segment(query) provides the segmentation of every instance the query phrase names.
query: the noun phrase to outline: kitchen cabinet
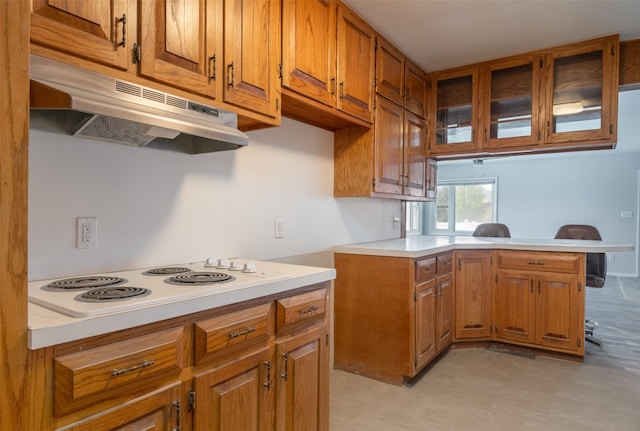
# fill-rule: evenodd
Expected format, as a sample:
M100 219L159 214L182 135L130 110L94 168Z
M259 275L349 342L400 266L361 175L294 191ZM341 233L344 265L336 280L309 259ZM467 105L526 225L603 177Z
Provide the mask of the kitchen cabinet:
M439 255L427 256L415 259L411 258L335 253L335 264L338 276L335 282L335 352L334 367L378 380L398 385L406 379L414 376L430 362L437 354L439 336L446 333L447 320L451 315L451 310L447 308L447 285L437 286L437 260ZM444 335L440 341L440 351L448 344L448 336ZM442 286L443 300L437 300L436 294ZM442 312L443 320L438 322L438 307ZM441 265L445 263L447 254L442 254ZM440 278L441 284L447 279Z
M435 333L436 353L439 353L451 344L453 337L453 303L453 289L454 285L453 280L452 264L453 260L453 252L436 256L435 302Z
M611 148L616 141L617 103L619 71L619 36L611 36L443 71L432 73L429 115L436 125L430 133L429 155L438 158L454 158L536 151L542 152L605 148Z
M375 70L376 76L376 92L416 115L422 118L426 118L426 75L421 69L407 58L396 48L379 35L376 40L376 66Z
M493 291L493 259L492 252L471 250L458 250L454 255L456 267L455 278L455 327L454 340L490 339L491 335Z
M583 341L584 325L583 256L576 253L538 253L532 252L498 251L497 258L495 329L495 339L502 341L582 355L584 351Z
M313 125L331 130L359 126L370 128L373 121L375 49L375 32L370 26L341 2L334 0L282 0L282 32L284 36L282 44L282 76L283 110L284 115Z
M323 431L328 430L329 347L328 282L286 292L125 330L32 351L32 374L39 387L45 387L32 422L44 431L61 428L83 430L147 429L218 430L232 429L263 430L305 429Z
M279 115L280 105L280 83L278 77L278 66L280 62L280 0L224 0L224 60L223 64L224 102L252 110L275 118Z
M215 0L201 0L192 2L163 1L139 2L140 13L145 24L141 25L140 44L135 47L140 50L139 69L141 75L160 82L213 98L221 97L223 79L220 69L222 69L222 14L223 2Z
M367 196L399 198L409 200L426 201L427 175L425 120L382 97L377 95L376 115L373 129L353 128L336 131L334 135L334 196ZM430 178L436 173L432 170ZM435 180L430 186L434 188Z
M31 41L75 56L120 69L127 69L129 64L129 55L133 40L128 37L135 25L128 10L128 0L96 0L88 2L63 2L52 0L32 0L31 25Z

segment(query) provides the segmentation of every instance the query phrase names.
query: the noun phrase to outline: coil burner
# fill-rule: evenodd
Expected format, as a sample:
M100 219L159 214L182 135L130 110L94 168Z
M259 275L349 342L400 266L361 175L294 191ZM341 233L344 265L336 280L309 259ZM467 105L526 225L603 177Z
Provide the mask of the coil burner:
M219 283L231 281L235 279L235 277L228 274L217 272L189 272L191 273L182 274L167 278L165 282L170 284L186 286L195 286Z
M83 302L106 302L124 300L135 297L145 296L151 293L149 289L137 287L125 286L112 287L96 288L88 291L76 296L74 299Z
M156 268L148 270L142 273L144 275L169 275L183 273L191 271L189 268L183 267L159 267L161 268Z
M127 282L127 280L121 277L103 276L83 276L79 277L69 278L54 281L43 287L43 290L56 291L64 291L88 289L112 286L118 286Z

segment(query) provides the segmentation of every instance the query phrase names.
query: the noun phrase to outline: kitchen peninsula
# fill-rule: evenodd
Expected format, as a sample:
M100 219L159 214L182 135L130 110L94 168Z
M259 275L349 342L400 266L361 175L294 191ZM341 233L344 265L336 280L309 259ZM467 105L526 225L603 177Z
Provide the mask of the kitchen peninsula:
M475 342L500 342L580 358L584 356L585 258L586 252L621 252L634 250L633 245L598 241L502 238L482 238L463 236L417 236L404 238L334 247L337 276L335 283L335 367L390 383L400 384L408 378L413 377L452 343Z

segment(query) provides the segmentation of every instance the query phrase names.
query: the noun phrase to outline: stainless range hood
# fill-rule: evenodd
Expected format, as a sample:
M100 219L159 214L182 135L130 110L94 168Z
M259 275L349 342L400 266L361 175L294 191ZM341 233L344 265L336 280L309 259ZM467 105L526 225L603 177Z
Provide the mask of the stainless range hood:
M32 54L30 68L31 125L33 129L50 131L122 144L194 154L237 149L248 144L248 137L237 129L237 114L197 103L153 89L103 75Z

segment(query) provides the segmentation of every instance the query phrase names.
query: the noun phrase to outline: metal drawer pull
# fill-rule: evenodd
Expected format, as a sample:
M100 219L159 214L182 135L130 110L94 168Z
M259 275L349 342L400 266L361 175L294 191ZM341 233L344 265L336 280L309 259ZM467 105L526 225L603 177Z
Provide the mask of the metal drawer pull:
M300 310L299 309L299 314L305 314L313 312L318 310L318 307L316 306L312 306L306 309Z
M262 385L268 390L270 390L271 382L271 374L270 376L271 370L271 362L269 361L265 361L264 364L267 368L267 382Z
M228 337L233 339L241 336L249 334L256 331L256 328L250 327L241 331L229 334Z
M134 371L145 368L149 367L155 364L155 361L151 360L149 360L142 362L143 363L128 368L120 369L114 369L112 372L112 376L117 376Z
M533 260L535 261L529 261L528 264L531 265L544 265L544 261L537 261Z
M288 353L286 353L282 355L282 357L284 361L284 372L285 373L281 374L281 378L286 381L288 377Z

